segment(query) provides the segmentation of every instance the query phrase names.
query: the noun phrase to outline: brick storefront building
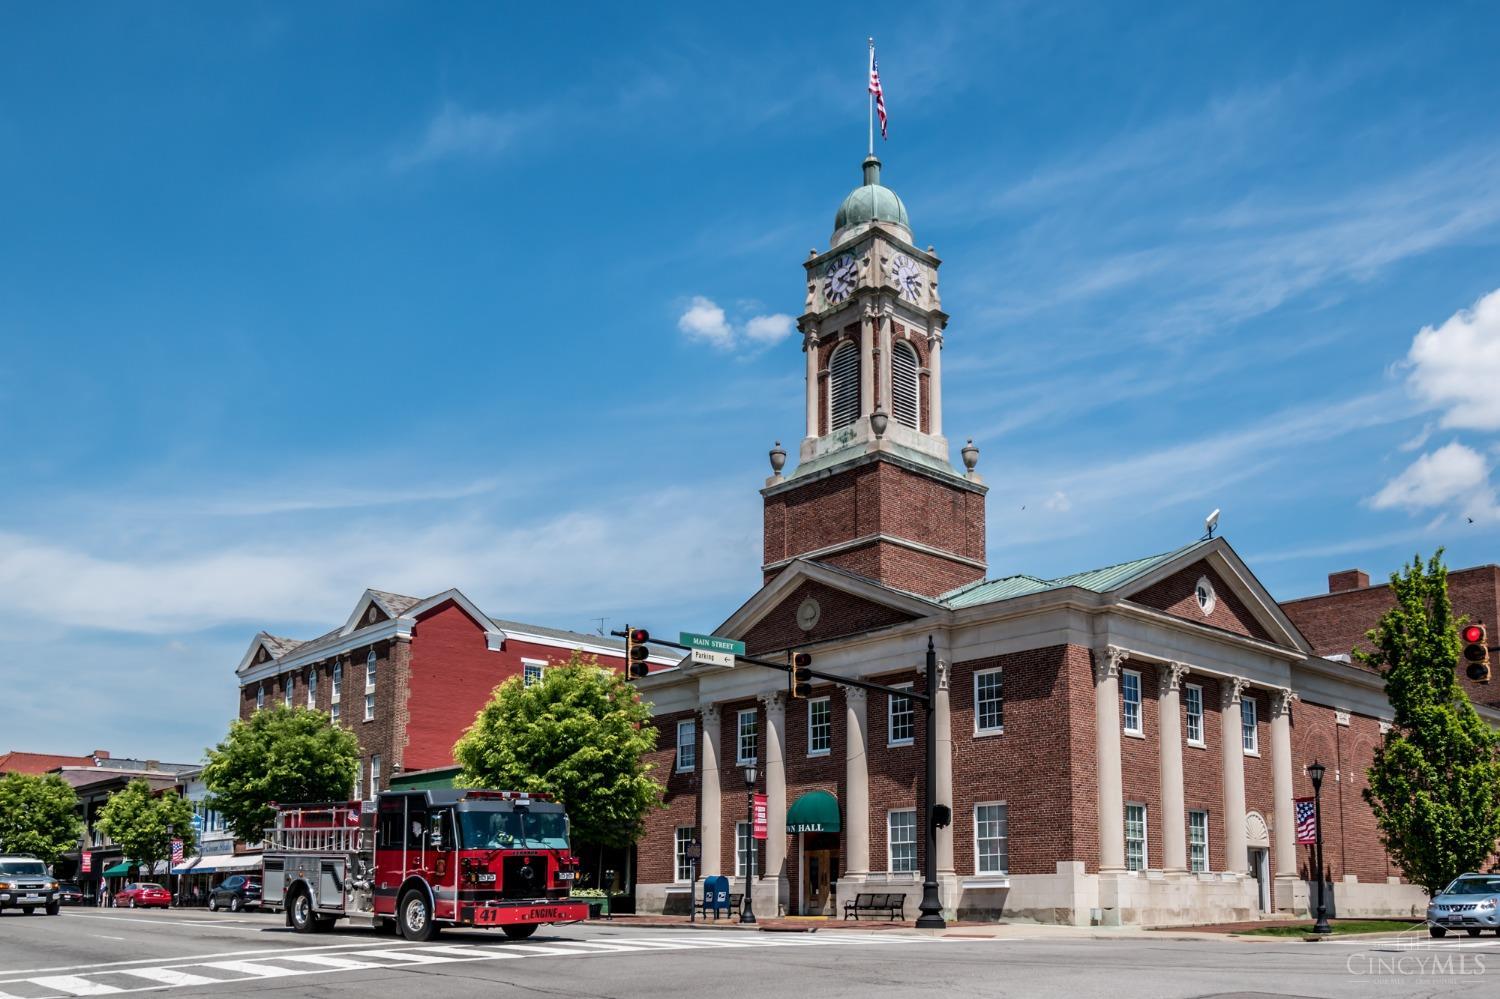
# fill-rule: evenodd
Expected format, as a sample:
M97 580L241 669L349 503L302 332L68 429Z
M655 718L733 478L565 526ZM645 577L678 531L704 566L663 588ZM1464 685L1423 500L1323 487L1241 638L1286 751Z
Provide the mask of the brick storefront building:
M311 707L330 714L359 737L362 767L354 790L356 797L370 798L398 773L452 765L451 749L500 682L514 676L538 676L552 663L566 662L574 650L596 657L602 666L623 669L623 649L620 640L488 617L457 589L422 598L367 589L343 625L307 642L258 633L238 667L241 718L247 718L260 706L281 704Z
M1345 638L1311 643L1223 538L1200 540L1163 554L1055 579L1018 575L986 579L983 482L976 473L978 449L962 449L964 471L955 470L943 432L941 367L946 322L937 291L938 257L916 247L904 205L880 180L873 156L837 216L830 249L805 260L806 426L795 470L783 477L786 455L777 447L764 489L764 585L714 633L744 640L753 656L808 650L820 671L921 689L920 665L930 636L938 649L941 681L934 694L939 802L951 806L954 822L937 836L937 868L947 914L1069 923L1194 923L1306 910L1313 873L1294 836L1293 799L1311 794L1307 764L1325 763L1325 841L1337 914L1411 913L1426 897L1391 867L1360 794L1364 770L1391 714L1378 676L1326 656ZM655 763L665 776L667 808L651 815L639 854L638 907L684 911L691 888L687 846L701 841L700 875L753 873L756 912L831 913L861 891L904 892L911 915L920 896L923 838L917 815L923 717L911 701L832 684L815 687L811 699L786 700L784 676L767 670L678 666L640 681L662 731ZM749 850L743 766L751 763L769 806L768 839Z

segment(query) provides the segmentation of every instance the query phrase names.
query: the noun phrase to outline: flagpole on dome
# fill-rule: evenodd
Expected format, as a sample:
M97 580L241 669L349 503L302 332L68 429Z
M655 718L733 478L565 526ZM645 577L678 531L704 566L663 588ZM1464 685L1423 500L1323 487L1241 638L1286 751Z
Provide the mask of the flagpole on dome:
M867 79L867 85L869 108L869 129L868 154L874 156L873 136L874 132L875 97L873 89L868 82L873 79L875 68L875 47L872 35L868 38L869 54L869 75Z

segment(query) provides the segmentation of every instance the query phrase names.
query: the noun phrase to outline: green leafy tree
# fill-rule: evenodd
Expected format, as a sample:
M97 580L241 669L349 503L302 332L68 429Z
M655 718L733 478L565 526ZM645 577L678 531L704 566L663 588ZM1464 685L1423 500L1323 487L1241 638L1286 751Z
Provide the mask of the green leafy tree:
M144 778L131 781L125 788L112 795L100 812L99 829L120 847L128 859L154 867L156 860L170 861L172 840L182 839L185 854L194 852L197 841L192 824L193 806L173 789L154 791Z
M8 774L0 777L0 852L31 854L49 863L55 863L62 854L77 847L82 827L77 811L77 798L74 789L58 775Z
M256 712L247 720L234 721L225 740L207 752L208 760L202 776L213 797L210 805L223 815L229 827L242 842L259 843L274 817L273 802L346 800L358 774L360 760L358 740L350 730L334 725L327 714L306 708L277 707Z
M452 752L463 770L457 782L462 786L550 793L566 807L575 839L603 847L625 847L639 837L646 812L661 805L662 791L642 756L655 748L657 732L648 709L623 677L574 652L568 664L547 669L541 680L527 687L519 676L501 684Z
M1446 570L1440 549L1425 567L1419 557L1401 574L1392 574L1390 584L1397 603L1367 635L1375 651L1354 651L1357 659L1381 671L1395 718L1368 772L1369 787L1363 792L1375 815L1388 851L1405 875L1433 895L1460 873L1477 869L1495 849L1500 833L1500 736L1481 719L1457 679L1461 647L1457 631L1465 621L1455 620L1448 594Z

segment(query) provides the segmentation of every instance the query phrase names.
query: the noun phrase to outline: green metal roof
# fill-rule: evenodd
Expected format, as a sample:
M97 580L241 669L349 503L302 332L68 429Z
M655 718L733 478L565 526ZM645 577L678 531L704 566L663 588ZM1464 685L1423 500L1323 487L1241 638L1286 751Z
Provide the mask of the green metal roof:
M1070 587L1077 587L1099 593L1110 592L1208 542L1205 538L1175 550L1126 562L1051 579L1020 575L978 582L950 592L939 598L939 602L951 609L972 607L1039 592Z
M905 206L893 190L880 184L880 160L871 154L863 163L864 184L851 192L843 201L836 215L834 228L836 232L848 227L877 220L892 222L910 230L910 224Z

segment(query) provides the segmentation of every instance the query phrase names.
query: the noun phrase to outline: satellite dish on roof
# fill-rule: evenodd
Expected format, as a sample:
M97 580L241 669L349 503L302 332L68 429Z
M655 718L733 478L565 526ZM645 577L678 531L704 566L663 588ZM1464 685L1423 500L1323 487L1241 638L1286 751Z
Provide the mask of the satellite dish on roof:
M1220 509L1216 508L1205 518L1205 538L1211 538L1213 535L1218 523L1220 515Z

